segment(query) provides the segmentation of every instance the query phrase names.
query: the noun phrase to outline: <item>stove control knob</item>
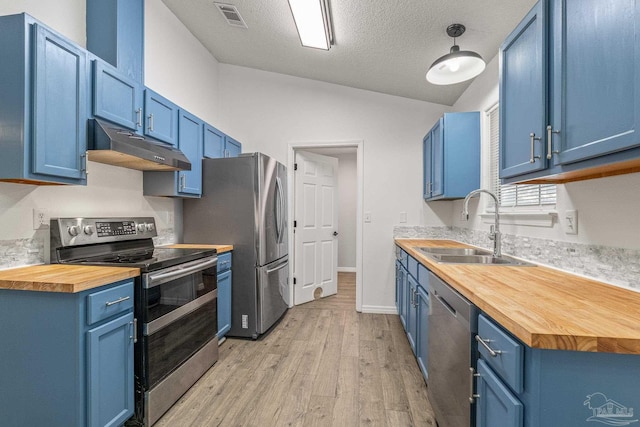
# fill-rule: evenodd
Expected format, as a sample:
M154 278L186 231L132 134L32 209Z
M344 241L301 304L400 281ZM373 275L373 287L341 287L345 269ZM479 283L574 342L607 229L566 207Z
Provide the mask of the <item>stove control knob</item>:
M146 229L150 232L154 231L155 228L154 223L149 223L147 224L146 225Z
M73 226L69 226L68 228L68 232L70 235L75 237L76 236L80 234L81 228L79 225L75 225Z
M146 228L147 228L145 223L139 223L141 224L137 224L137 231L141 233L145 232Z
M91 236L94 232L94 227L90 225L88 225L83 227L84 234Z

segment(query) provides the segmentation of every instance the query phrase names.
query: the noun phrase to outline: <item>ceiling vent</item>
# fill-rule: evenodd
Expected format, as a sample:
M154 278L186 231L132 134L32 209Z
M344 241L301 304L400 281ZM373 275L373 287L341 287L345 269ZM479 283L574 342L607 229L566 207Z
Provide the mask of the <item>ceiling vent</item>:
M224 17L230 26L245 28L248 28L245 22L234 5L227 4L214 2L214 3L220 12Z

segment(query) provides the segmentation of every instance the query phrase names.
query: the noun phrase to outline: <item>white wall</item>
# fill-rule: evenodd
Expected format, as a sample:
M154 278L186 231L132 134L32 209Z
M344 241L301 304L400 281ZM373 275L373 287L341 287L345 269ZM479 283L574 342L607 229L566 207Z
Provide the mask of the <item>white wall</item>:
M339 164L338 169L338 203L339 215L338 222L339 226L338 247L338 269L355 270L356 266L356 241L357 187L356 183L357 175L357 157L354 152L353 154L342 154L334 156L338 159Z
M273 73L220 63L220 104L225 105L221 122L230 133L243 143L243 151L261 151L286 163L289 143L313 143L363 140L364 180L363 212L371 212L372 222L363 224L363 311L383 311L394 312L393 226L399 222L399 214L403 211L408 212L408 221L415 224L444 225L446 220L438 210L450 211L450 206L432 208L423 203L421 198L422 166L422 137L443 112L449 109L444 106Z
M504 233L570 242L636 249L640 249L640 223L637 219L640 211L640 199L637 192L640 187L640 173L590 180L558 185L556 211L562 220L566 210L578 210L578 235L566 235L562 222L555 222L552 227L537 227L522 225L506 225L501 228ZM498 61L497 56L488 64L487 70L473 82L452 108L456 111L465 111L478 110L483 112L498 102ZM459 215L453 215L453 225L475 229L488 231L490 225L482 222L473 212L480 212L477 201L473 201L472 219L468 222L461 222ZM488 140L483 137L483 165L483 188L489 188L487 173L488 169ZM457 201L453 207L454 213L462 210L462 201ZM483 136L485 133L485 123L483 123Z

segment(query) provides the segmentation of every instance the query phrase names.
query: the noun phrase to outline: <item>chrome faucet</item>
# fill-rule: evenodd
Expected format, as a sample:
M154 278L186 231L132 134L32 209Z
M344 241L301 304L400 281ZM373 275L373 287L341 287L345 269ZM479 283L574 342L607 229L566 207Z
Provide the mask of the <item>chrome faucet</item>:
M495 204L495 224L491 226L489 237L490 240L493 240L494 244L493 257L501 257L501 234L499 228L499 202L497 196L493 193L487 190L482 189L478 189L470 192L465 198L462 212L463 220L469 220L468 205L469 199L481 193L485 193L489 195L494 198Z

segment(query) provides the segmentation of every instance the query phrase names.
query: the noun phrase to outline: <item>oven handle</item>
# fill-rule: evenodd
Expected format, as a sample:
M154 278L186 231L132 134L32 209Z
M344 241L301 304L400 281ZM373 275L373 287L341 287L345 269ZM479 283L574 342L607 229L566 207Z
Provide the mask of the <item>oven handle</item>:
M215 289L186 304L181 306L174 310L144 325L143 330L143 335L148 336L156 332L177 320L178 319L194 311L209 302L217 298L217 289Z
M165 273L150 273L147 275L147 279L144 284L144 288L151 288L160 284L193 274L195 272L205 270L216 265L217 263L217 256L208 258L204 262L198 261L191 263L185 264L185 266Z

